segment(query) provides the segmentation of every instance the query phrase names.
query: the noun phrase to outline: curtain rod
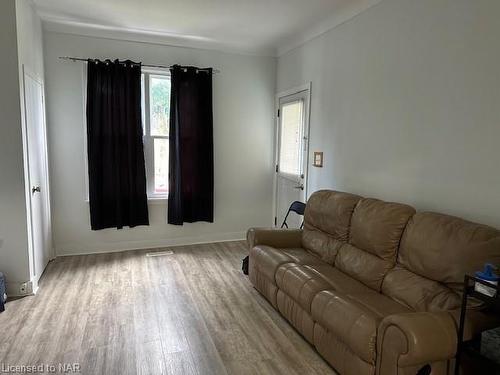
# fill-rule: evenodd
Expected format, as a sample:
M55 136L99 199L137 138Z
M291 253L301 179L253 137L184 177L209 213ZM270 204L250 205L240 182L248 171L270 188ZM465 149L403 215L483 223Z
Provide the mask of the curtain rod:
M87 62L89 59L84 58L65 56L60 56L59 59L63 60L67 60L75 62L78 61L82 61ZM140 65L144 67L157 68L169 69L173 67L173 66L160 65L152 64L142 64ZM217 69L212 69L213 74L217 74L221 71ZM201 71L205 71L208 69L200 68L197 70ZM91 60L97 60L95 59L90 59Z

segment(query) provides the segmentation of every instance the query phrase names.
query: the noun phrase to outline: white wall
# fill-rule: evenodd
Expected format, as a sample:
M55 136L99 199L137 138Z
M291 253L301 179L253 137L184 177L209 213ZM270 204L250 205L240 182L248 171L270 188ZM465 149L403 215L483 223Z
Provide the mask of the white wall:
M1 80L0 91L0 113L1 119L0 136L0 271L5 273L7 281L7 290L9 295L18 295L20 284L30 281L30 274L28 250L28 232L27 209L25 191L23 132L22 121L24 113L22 109L23 92L22 83L24 66L39 77L43 78L43 58L40 20L33 10L31 2L27 0L9 0L0 2L0 50L2 54L0 61Z
M1 80L0 89L0 217L0 270L6 275L8 292L12 294L12 285L29 280L26 208L23 166L23 148L22 143L20 97L18 57L16 25L16 12L14 0L0 1L0 49L2 56L0 63Z
M500 42L500 2L496 0L385 0L348 22L278 58L278 92L312 80L311 128L310 151L325 151L324 169L310 167L310 191L322 188L333 188L379 198L412 204L418 209L439 211L500 227Z
M23 64L38 78L43 80L44 75L43 54L43 44L41 20L38 15L34 12L33 5L31 0L16 0L17 33L19 62L20 68Z
M243 238L246 230L251 226L271 224L272 184L273 113L276 63L274 58L243 56L204 50L164 46L142 43L104 39L45 31L44 36L49 139L54 242L58 255L108 251ZM82 96L82 76L83 64L59 60L57 56L70 56L129 59L146 63L179 64L216 67L222 71L213 80L214 114L215 188L215 220L214 224L204 223L186 224L181 227L166 224L166 205L150 205L150 226L119 230L111 229L96 231L90 231L88 203L84 201L84 106Z

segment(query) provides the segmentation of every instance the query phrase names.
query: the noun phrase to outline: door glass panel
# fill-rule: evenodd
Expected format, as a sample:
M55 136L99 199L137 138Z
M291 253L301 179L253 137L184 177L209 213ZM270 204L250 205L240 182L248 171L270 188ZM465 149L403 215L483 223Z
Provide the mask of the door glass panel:
M300 175L301 171L302 140L303 136L302 134L303 108L303 100L293 102L284 104L281 110L281 131L280 144L279 167L279 171L285 173L295 175Z
M155 138L154 141L154 194L164 194L168 192L168 181L169 159L169 140L164 138Z
M151 136L169 136L169 123L170 101L170 78L165 76L158 76L150 75L150 118Z

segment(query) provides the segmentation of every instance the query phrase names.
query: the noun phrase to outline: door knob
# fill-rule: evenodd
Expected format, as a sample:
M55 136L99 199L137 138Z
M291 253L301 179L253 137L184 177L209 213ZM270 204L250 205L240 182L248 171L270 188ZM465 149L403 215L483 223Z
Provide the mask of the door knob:
M297 189L304 190L304 186L302 183L301 185L295 186L294 189Z
M40 186L33 186L32 189L32 194L36 193L37 192L41 192L41 190Z

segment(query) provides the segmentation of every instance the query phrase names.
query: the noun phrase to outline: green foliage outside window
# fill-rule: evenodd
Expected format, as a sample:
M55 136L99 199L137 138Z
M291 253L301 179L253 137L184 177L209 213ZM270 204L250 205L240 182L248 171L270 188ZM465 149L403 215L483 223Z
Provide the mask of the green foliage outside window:
M170 79L152 77L151 80L150 90L151 110L151 116L152 134L157 135L168 136L169 128L170 95Z

